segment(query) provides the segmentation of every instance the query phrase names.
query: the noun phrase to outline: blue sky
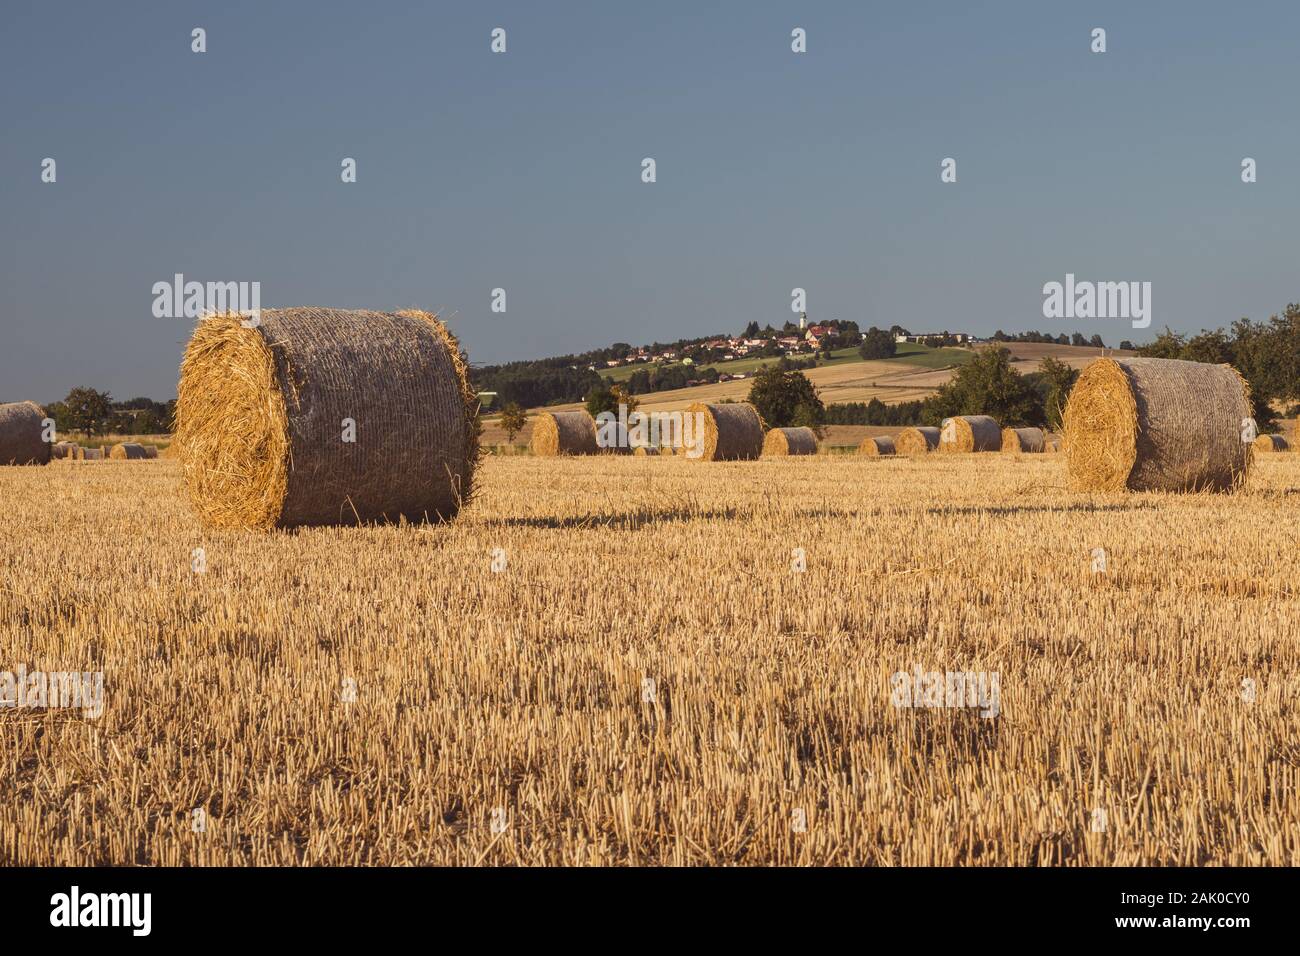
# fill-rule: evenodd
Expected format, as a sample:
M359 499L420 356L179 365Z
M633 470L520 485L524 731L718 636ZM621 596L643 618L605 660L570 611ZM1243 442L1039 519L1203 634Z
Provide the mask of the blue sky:
M152 316L152 285L182 272L188 279L261 281L263 305L444 309L475 363L496 362L785 321L792 287L807 289L809 317L918 329L1097 331L1110 343L1146 336L1121 320L1045 320L1042 284L1065 278L1151 281L1154 325L1192 331L1276 312L1299 297L1294 226L1300 199L1300 130L1295 121L1293 47L1300 16L1296 4L802 3L24 3L5 0L0 38L0 290L0 400L52 400L85 383L121 397L174 397L178 362L193 322ZM942 158L957 159L958 182L939 182ZM1107 53L1089 52L1092 28L1107 29ZM792 28L807 29L808 53L790 52ZM207 29L208 53L190 52L193 27ZM507 53L489 51L491 29L507 29ZM342 158L358 160L358 182L340 182ZM641 159L656 158L658 182L641 183ZM489 311L494 287L507 289L507 313ZM43 158L56 158L58 182L39 181ZM1242 184L1239 164L1257 160L1259 182Z

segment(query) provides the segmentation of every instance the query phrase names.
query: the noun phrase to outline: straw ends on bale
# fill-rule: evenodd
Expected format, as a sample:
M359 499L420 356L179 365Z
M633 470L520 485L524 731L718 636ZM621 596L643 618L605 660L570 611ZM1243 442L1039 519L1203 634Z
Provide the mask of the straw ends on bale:
M0 404L0 465L48 465L53 453L53 442L46 440L45 411L32 401L14 403Z
M1002 430L1001 452L1015 454L1022 453L1043 453L1046 449L1046 436L1042 429L1034 427L1015 428L1009 427Z
M176 442L181 450L182 470L192 505L207 526L261 529L385 521L428 521L452 519L471 495L479 453L478 407L457 342L433 314L414 311L389 313L311 308L263 310L260 323L248 326L236 314L209 318L199 324L185 352L178 389Z
M1244 481L1250 464L1251 405L1247 384L1232 366L1150 358L1108 358L1095 360L1083 370L1071 393L1063 416L1068 478L1072 489L1083 491L1232 491Z
M536 456L551 457L562 455L582 455L595 454L598 450L596 427L593 417L585 410L557 412L542 412L534 419L530 445L531 452Z
M866 437L858 446L858 453L866 456L877 457L891 456L896 454L895 440L889 436Z
M955 416L944 420L940 435L940 451L965 453L972 452L995 452L1002 449L1002 429L994 418L983 415L971 415L967 416Z
M702 423L702 433L691 434L700 453L694 457L685 448L686 456L711 461L751 460L759 458L763 451L765 438L763 422L755 407L749 403L693 403L687 410L694 428L695 423Z
M805 426L773 428L767 432L761 452L763 457L780 457L817 454L818 445L817 437L811 428Z
M932 426L907 427L899 433L894 442L897 454L907 455L923 455L933 450L938 446L940 438L940 429Z

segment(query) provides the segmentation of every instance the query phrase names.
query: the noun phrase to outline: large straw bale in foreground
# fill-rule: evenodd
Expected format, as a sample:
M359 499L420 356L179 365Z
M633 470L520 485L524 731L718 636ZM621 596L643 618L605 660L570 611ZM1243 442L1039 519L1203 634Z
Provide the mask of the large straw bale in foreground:
M761 453L763 457L780 457L800 455L815 455L818 448L817 436L808 426L773 428L766 433Z
M1064 432L1070 488L1083 491L1140 490L1171 491L1231 491L1244 480L1250 463L1250 445L1242 439L1244 423L1252 416L1248 386L1231 366L1148 358L1108 358L1095 360L1083 370L1066 404Z
M889 436L865 437L858 447L858 453L864 455L875 457L891 456L896 454L895 440Z
M1258 435L1253 444L1254 452L1267 453L1285 452L1289 450L1289 444L1283 435L1277 434Z
M148 457L144 447L138 443L128 442L122 442L114 445L111 449L108 457L113 460L142 460Z
M593 417L585 410L557 412L542 412L534 419L530 447L531 452L536 456L551 457L562 455L580 455L595 454L599 449L597 442L596 427Z
M263 529L405 519L411 521L450 519L470 497L479 456L477 406L456 341L434 315L420 311L389 313L308 308L263 311L257 327L247 328L236 315L215 317L200 322L185 352L178 390L176 440L192 505L207 526Z
M1002 446L1002 430L996 420L988 416L980 415L956 416L945 420L941 431L939 447L941 451L966 453L971 452L993 452L1000 451Z
M44 440L44 427L43 422L46 417L44 410L33 402L28 401L0 405L0 465L47 465L52 458L52 443Z
M749 403L694 403L687 409L694 429L695 413L703 414L703 435L692 434L702 452L696 458L709 461L752 460L760 457L764 444L764 428L762 420L755 407ZM679 452L686 455L687 449L683 448Z
M1046 436L1042 429L1032 427L1018 428L1003 428L1001 450L1005 453L1043 453L1046 449Z
M903 429L894 440L895 448L898 454L909 455L923 455L935 449L938 445L940 437L940 429L932 426L921 426Z

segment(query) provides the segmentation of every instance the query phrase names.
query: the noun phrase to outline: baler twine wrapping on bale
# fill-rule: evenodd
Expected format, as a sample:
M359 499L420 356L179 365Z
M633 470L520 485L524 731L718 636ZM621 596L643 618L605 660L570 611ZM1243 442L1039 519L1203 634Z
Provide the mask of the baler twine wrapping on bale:
M138 443L125 442L115 444L110 451L109 458L113 460L142 460L148 457L144 447Z
M818 448L818 440L811 428L804 426L796 427L774 428L768 431L765 437L761 453L763 457L779 457L809 455L816 455Z
M480 456L477 405L456 340L432 314L414 311L388 313L310 308L262 310L260 324L249 328L234 314L201 321L185 352L178 391L176 441L192 505L207 526L261 529L401 520L450 520L472 496L474 472Z
M47 465L52 458L52 443L45 440L43 422L46 417L44 410L32 401L0 404L0 465Z
M1046 449L1046 436L1042 429L1032 427L1018 428L1009 427L1002 430L1002 438L1001 451L1005 453L1043 453Z
M751 403L723 403L719 404L693 403L686 411L697 422L696 413L703 415L703 435L693 434L692 438L698 443L696 447L700 452L695 458L708 461L751 460L760 458L764 445L764 426L758 411ZM678 452L692 458L691 450L684 448Z
M958 416L945 419L941 430L939 447L941 451L966 453L971 452L993 452L1000 451L1002 446L1002 430L996 420L988 416L980 415Z
M898 454L909 455L924 455L936 448L940 438L940 429L932 426L922 426L903 429L894 440L895 449Z
M1283 435L1277 434L1258 435L1253 444L1254 451L1264 453L1285 452L1289 450L1289 444Z
M858 447L858 453L864 455L875 457L891 456L897 453L894 439L887 436L865 438Z
M532 454L544 457L552 457L560 455L582 455L595 454L600 450L597 443L596 428L594 418L585 410L558 412L542 412L534 419L530 447Z
M1082 372L1071 393L1065 412L1065 443L1070 487L1080 491L1150 490L1157 491L1232 491L1244 481L1250 465L1251 445L1242 436L1249 434L1251 406L1247 384L1232 366L1148 358L1106 358L1093 361Z

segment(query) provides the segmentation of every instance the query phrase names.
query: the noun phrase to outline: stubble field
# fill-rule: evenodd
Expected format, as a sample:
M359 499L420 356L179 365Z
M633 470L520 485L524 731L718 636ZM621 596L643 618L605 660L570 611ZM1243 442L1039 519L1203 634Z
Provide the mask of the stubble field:
M187 509L177 462L56 462L45 468L0 468L0 670L104 671L104 714L0 707L0 862L23 864L1188 864L1300 864L1300 722L1296 715L1300 653L1300 455L1260 459L1242 495L1080 495L1066 491L1062 457L978 455L875 461L845 455L721 465L662 458L486 458L478 498L452 526L316 529L274 534L204 533ZM1001 694L996 718L969 708L896 708L890 675L912 670L996 673ZM1095 548L1105 550L1106 572L1093 572Z

